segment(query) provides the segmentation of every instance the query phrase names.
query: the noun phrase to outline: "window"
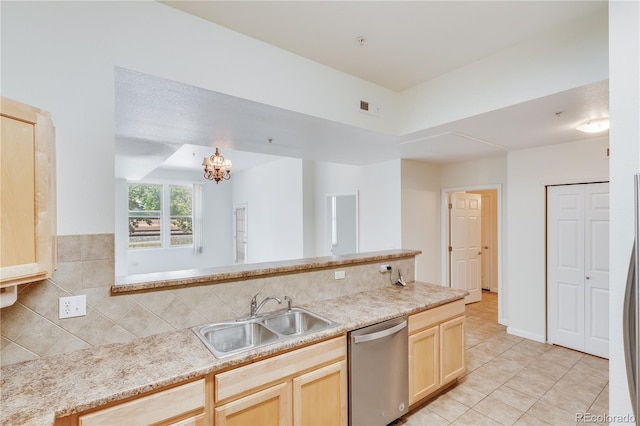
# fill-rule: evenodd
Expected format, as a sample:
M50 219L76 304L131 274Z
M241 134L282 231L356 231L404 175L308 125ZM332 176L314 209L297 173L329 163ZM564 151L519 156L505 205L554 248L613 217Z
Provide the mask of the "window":
M247 204L239 205L234 208L234 229L235 233L234 237L235 247L235 257L234 262L237 264L245 264L247 260Z
M193 244L193 190L191 186L169 186L170 214L170 246L189 246Z
M193 245L193 186L150 184L129 184L128 199L129 211L128 215L129 237L129 249L148 248L161 248Z

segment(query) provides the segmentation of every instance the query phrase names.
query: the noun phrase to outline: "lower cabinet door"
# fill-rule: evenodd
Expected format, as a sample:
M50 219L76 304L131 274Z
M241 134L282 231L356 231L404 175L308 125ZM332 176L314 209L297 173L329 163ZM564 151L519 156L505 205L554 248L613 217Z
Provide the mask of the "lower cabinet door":
M439 356L439 328L437 325L409 336L409 404L415 403L438 389L440 385Z
M203 413L198 415L184 419L180 421L174 422L169 423L169 426L203 426L208 424L205 413Z
M196 381L158 392L123 403L89 413L79 415L78 420L78 426L144 425L180 423L180 421L171 422L172 419L181 419L185 420L192 419L195 425L202 425L206 423L205 411L206 402L205 379L201 379Z
M279 425L286 426L292 424L291 391L291 381L279 384L255 393L249 395L215 408L215 422L216 426L268 426Z
M440 331L441 385L448 383L462 375L465 370L465 336L464 325L465 317L461 316L440 324Z
M293 413L295 425L347 425L348 419L347 407L348 401L347 392L347 362L343 360L300 376L293 379Z

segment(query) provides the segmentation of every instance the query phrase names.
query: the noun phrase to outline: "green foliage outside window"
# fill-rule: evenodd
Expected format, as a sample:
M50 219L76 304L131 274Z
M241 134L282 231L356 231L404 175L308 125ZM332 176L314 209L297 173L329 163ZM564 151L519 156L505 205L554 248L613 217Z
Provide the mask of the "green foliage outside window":
M193 191L191 186L183 186L144 184L129 184L128 202L129 214L128 220L129 234L129 248L138 248L163 247L163 238L168 238L165 243L171 246L181 246L193 244ZM168 199L168 207L167 200L163 201L163 193ZM168 217L162 215L167 213L168 208Z
M129 217L129 236L133 235L141 222L145 222L148 226L152 225L152 217L158 217L161 209L162 190L162 186L158 185L132 185L129 185L129 196L128 201L130 214ZM131 215L136 214L136 216Z
M192 187L176 186L170 186L170 213L172 225L177 226L184 234L192 234L193 230L192 215Z

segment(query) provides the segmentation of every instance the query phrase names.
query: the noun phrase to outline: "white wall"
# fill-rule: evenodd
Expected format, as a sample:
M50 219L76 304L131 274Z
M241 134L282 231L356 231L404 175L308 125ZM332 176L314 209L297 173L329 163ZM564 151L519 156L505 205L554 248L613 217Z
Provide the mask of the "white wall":
M400 95L155 2L2 2L2 95L51 111L57 131L58 195L58 231L60 235L110 233L114 231L114 199L103 194L113 194L114 65L311 115L388 133L404 133L525 100L606 78L606 25L599 19L588 20L565 34L549 33L548 39L521 44L523 52L516 47L443 76ZM351 106L362 98L373 100L383 111L380 117L367 116ZM569 41L580 45L569 51ZM406 118L398 127L400 115Z
M574 21L573 25L566 24L506 49L445 74L403 92L398 133L409 133L552 94L608 78L607 33L607 22L606 5L602 12Z
M316 249L317 255L329 255L328 250L326 219L327 215L326 196L330 194L351 194L358 193L358 216L359 252L366 252L401 248L400 233L401 212L400 201L400 159L366 166L355 166L333 163L317 162L315 167L316 195L315 209L316 215Z
M401 159L363 166L359 180L360 244L360 251L363 252L394 249L401 249Z
M314 257L324 255L316 252L316 222L322 218L316 218L315 205L316 200L315 191L315 162L308 160L302 160L303 196L303 258Z
M443 285L441 270L441 255L440 240L441 236L440 215L440 183L441 165L412 160L402 160L401 167L402 182L401 186L402 202L402 247L406 249L413 249L423 251L416 258L416 280Z
M235 174L231 180L233 189L233 205L247 204L248 230L247 263L303 258L303 180L302 159L282 158Z
M613 416L628 416L631 412L631 408L627 383L623 349L621 312L627 271L633 237L632 232L634 225L633 210L633 174L640 172L640 80L640 3L636 1L609 1L609 38L610 106L611 128L610 132L611 156L611 175L610 188L611 194L610 257L610 312L609 413Z
M2 95L51 112L57 133L58 233L62 235L114 233L114 88L114 65L319 117L390 133L395 128L396 93L239 34L154 1L141 2L3 2L1 19ZM385 113L374 117L359 113L357 106L362 97L374 100Z
M507 295L508 319L509 323L508 332L539 341L546 341L545 236L545 185L586 182L605 181L609 179L609 159L605 156L609 138L604 137L562 144L509 152L508 162L507 212L509 219L507 226L507 244L508 258L505 270L508 291Z

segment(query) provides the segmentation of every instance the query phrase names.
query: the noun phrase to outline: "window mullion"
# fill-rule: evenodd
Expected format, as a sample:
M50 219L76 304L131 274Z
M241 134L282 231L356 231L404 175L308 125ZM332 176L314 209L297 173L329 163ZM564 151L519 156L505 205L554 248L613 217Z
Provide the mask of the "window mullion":
M162 205L162 221L161 231L163 246L163 248L167 248L171 247L170 241L171 237L171 227L170 204L170 194L169 185L164 184L162 185L163 189L162 194L163 194Z

